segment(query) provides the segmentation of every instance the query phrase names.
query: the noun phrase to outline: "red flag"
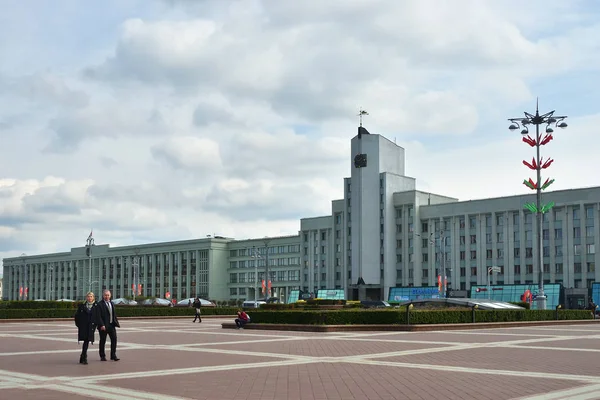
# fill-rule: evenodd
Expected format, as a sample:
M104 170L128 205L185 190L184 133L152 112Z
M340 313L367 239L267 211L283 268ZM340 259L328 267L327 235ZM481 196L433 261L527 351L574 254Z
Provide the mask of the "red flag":
M272 283L270 279L268 282L268 288L271 289L272 287Z
M142 285L140 284L138 284L138 295L141 295L142 293Z
M438 275L437 279L438 283L438 290L441 294L442 288L442 279L441 275Z
M19 288L19 297L22 297L23 295L23 290L24 290L22 286Z

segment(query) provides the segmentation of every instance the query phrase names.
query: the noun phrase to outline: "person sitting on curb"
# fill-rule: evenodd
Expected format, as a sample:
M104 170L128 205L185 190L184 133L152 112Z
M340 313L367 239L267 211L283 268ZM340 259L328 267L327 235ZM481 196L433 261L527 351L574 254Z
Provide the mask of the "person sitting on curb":
M238 318L234 319L238 329L243 329L246 324L250 322L250 318L248 314L242 310L239 310L237 313Z

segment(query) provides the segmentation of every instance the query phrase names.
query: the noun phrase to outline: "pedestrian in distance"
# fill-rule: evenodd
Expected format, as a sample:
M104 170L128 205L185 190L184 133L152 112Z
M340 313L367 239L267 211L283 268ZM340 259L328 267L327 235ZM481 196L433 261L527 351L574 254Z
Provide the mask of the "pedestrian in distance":
M100 336L99 353L101 361L106 361L105 349L106 339L109 335L111 342L110 359L114 361L120 361L116 354L117 342L117 337L116 328L121 328L116 314L116 310L113 303L111 301L111 292L108 290L103 290L103 300L98 302L98 315L97 324Z
M78 343L83 340L82 351L80 357L79 363L86 365L88 364L87 357L87 351L90 343L94 344L96 324L98 316L98 308L95 300L95 296L93 292L88 292L86 295L86 300L79 305L74 317L75 323L78 329Z
M195 317L193 321L194 322L196 322L197 319L200 324L202 322L201 315L201 302L199 298L200 297L196 297L194 301L193 305L195 309Z

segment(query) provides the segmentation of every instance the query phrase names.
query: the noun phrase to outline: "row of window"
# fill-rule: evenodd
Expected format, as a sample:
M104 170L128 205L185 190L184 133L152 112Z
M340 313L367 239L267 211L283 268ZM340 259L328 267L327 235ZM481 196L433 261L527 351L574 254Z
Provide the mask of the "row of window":
M584 270L582 263L574 263L573 273L577 274L588 273L595 273L595 262L588 262ZM534 268L533 264L526 264L524 268L519 264L513 266L513 271L514 275L529 274L534 274ZM554 274L565 274L563 263L554 263ZM477 276L479 271L478 267L470 267L470 276ZM462 266L459 270L459 277L466 277L467 268ZM428 278L430 269L422 268L421 273L423 278ZM505 274L505 267L501 265L497 268L500 268L500 272L494 274L494 276L501 276ZM544 264L543 267L544 273L549 274L551 271L550 264ZM408 279L414 279L414 269L410 268L408 270ZM402 280L402 269L397 269L397 279ZM485 267L482 273L485 275Z
M230 250L230 257L246 257L248 256L253 257L257 256L266 255L265 251L265 247L249 247L251 248L237 249ZM275 254L300 253L300 244L292 244L290 245L286 245L274 246L268 247L268 255Z
M290 270L288 271L269 271L269 278L272 282L277 281L300 281L300 271L296 270ZM256 281L256 277L255 272L251 272L245 273L230 273L229 279L229 283L253 283ZM259 272L257 280L260 282L265 278L265 272Z
M265 259L258 259L258 263L254 260L248 260L230 261L230 268L244 268L265 267ZM287 266L300 265L300 257L291 257L289 258L283 258L269 259L269 266Z

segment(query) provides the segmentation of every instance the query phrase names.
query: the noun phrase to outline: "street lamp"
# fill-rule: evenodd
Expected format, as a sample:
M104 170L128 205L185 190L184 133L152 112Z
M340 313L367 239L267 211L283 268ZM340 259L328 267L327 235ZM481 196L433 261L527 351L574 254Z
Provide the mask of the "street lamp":
M269 250L268 245L270 241L271 240L264 240L265 250L265 284L266 292L265 301L269 301L268 300L270 296L269 273Z
M134 256L132 265L133 273L133 280L132 284L133 294L133 301L135 301L136 292L140 291L139 290L139 254L140 250L136 247L134 251L135 252L135 256Z
M491 266L493 267L488 267L487 271L488 277L488 300L491 300L491 274L492 276L494 272L498 272L497 273L501 272L501 268L496 266Z
M89 265L88 284L88 292L92 292L92 246L94 246L93 230L92 230L89 235L86 241L86 253L89 259Z
M439 293L441 298L446 298L447 296L446 291L447 293L447 280L445 260L446 237L443 229L438 232L440 236L436 237L436 232L430 233L429 238L429 244L434 245L435 254L438 254L438 249L440 253L440 265L437 276L440 289ZM423 237L421 234L415 233L416 236ZM437 239L440 239L440 243L438 247L437 243Z
M535 182L530 178L522 183L531 189L536 191L536 203L525 203L524 207L536 215L538 242L538 247L537 257L539 272L539 282L537 299L538 305L538 309L546 309L546 297L544 292L543 271L543 233L542 235L543 223L542 216L554 206L553 202L542 204L541 197L542 191L548 188L555 180L548 178L542 184L541 170L547 168L552 164L554 160L548 157L545 161L540 155L540 147L550 142L553 138L552 134L554 130L552 126L565 129L568 125L563 121L568 117L564 116L555 116L553 111L540 115L537 103L535 116L524 111L524 118L509 118L511 124L508 128L512 131L521 129L520 133L523 135L523 141L531 146L536 148L536 154L531 163L524 161L522 163L532 170L536 171L536 180ZM535 125L535 138L529 136L529 125ZM540 133L540 125L546 125L544 137Z
M255 306L258 299L257 295L258 293L258 267L259 259L262 258L258 252L258 251L254 245L253 247L253 253L252 258L256 259L255 260L255 273L254 292L254 296Z
M52 265L48 267L49 271L49 276L48 295L48 300L53 300L53 276L52 278L53 272L54 267L52 263Z
M26 265L26 259L27 255L23 252L20 257L22 262L22 273L20 274L20 278L21 284L19 288L19 299L21 300L25 300L26 295L27 291L27 287L28 273Z

